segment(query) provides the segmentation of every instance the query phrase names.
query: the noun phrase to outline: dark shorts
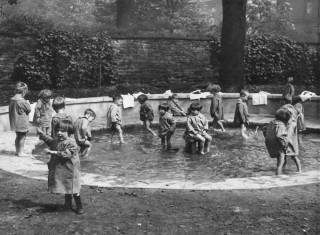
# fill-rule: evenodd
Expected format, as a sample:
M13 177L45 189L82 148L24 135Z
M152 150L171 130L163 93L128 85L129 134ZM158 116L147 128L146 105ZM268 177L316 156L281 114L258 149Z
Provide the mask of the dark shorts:
M113 122L115 123L112 123L110 128L111 128L112 131L118 131L118 129L116 129L120 127L121 129L121 124L117 123Z
M24 132L20 132L16 131L16 134L21 135L26 135L29 131Z

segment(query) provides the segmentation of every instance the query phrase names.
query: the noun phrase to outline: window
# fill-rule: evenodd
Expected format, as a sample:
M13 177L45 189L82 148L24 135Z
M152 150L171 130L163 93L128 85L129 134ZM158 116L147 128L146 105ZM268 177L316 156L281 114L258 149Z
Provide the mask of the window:
M312 12L312 0L305 0L305 13L306 15L310 15Z

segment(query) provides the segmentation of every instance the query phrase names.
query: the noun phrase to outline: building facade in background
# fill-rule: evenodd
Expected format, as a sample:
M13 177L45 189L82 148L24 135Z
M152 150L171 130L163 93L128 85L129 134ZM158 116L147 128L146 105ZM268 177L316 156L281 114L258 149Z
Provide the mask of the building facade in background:
M304 42L315 43L320 43L320 0L286 0L286 2L290 3L292 8L292 22L295 26L295 32L294 39L298 41Z

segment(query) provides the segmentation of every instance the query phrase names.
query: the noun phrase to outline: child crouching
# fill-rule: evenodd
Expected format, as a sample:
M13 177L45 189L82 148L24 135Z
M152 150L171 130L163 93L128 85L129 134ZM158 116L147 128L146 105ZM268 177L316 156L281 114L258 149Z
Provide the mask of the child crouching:
M169 113L169 108L168 104L165 103L158 106L158 107L160 115L159 120L159 133L158 135L161 139L161 144L163 149L165 149L165 143L167 140L167 148L168 150L172 148L171 142L171 138L176 128L176 123L171 113Z
M79 154L80 152L80 156L84 157L88 157L90 153L92 146L90 142L92 138L90 126L90 123L94 120L96 116L95 112L91 109L86 109L83 117L80 117L75 121L74 126L74 136L78 145L79 145L80 149Z
M212 139L212 137L207 133L208 127L208 122L204 115L199 112L202 108L202 106L198 103L192 103L188 109L189 113L186 123L186 138L191 138L196 140L199 141L199 150L200 154L204 154L210 151L210 147Z
M269 154L271 158L277 158L277 164L276 175L281 174L285 166L287 154L290 153L293 146L288 137L287 126L289 120L290 120L291 116L290 112L286 109L281 109L276 111L275 120L271 121L263 130L263 133L265 137L265 143ZM291 156L295 163L299 172L301 172L301 165L299 160L296 155Z
M76 210L77 214L83 214L83 209L80 196L80 190L81 186L80 177L81 174L80 169L80 162L78 152L77 145L74 140L69 137L73 134L74 130L72 122L68 120L62 120L55 125L56 137L54 138L45 134L38 128L38 134L40 135L40 139L44 141L51 149L45 149L45 153L51 154L51 158L48 164L49 169L48 180L48 188L49 192L54 193L65 194L64 210L72 210L72 194L75 200L77 209Z

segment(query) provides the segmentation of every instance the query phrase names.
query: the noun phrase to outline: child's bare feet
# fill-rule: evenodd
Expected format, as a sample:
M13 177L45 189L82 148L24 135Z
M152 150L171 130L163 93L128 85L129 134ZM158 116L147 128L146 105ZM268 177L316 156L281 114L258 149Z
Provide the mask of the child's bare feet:
M203 151L198 152L202 155L204 155L206 153Z

